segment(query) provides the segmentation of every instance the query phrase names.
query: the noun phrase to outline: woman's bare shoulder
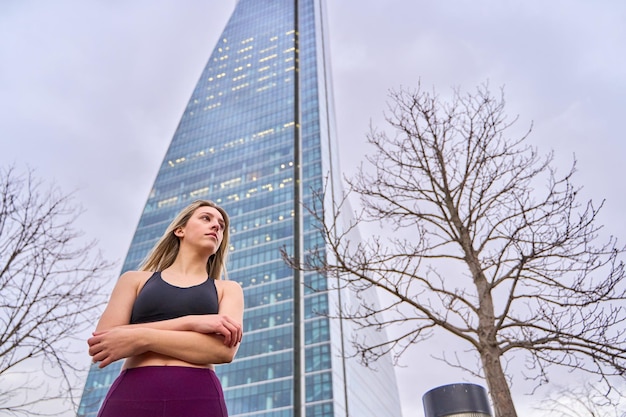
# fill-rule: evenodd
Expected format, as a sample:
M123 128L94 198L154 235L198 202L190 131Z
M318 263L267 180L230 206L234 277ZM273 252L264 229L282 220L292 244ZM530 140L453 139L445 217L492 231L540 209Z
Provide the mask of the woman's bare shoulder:
M148 279L155 273L151 271L125 271L119 278L119 283L127 285L131 285L136 287L139 286L143 286Z
M220 287L225 289L229 289L229 288L237 290L242 288L239 282L228 280L221 279L219 280L215 280L216 287Z
M237 282L228 280L215 280L215 284L218 291L223 294L242 294L243 292L241 285Z
M141 280L149 277L155 273L151 271L142 271L130 270L132 271L127 271L123 273L120 277L120 279L133 280Z
M243 287L237 281L217 280L215 282L218 295L218 300L220 313L223 313L234 319L241 321L243 319L244 301Z

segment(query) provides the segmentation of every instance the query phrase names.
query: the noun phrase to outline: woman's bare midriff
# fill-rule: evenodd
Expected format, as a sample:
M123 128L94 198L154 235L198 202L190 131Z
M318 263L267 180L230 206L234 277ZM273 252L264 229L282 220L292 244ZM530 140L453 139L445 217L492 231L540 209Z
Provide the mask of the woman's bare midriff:
M140 355L127 358L123 366L123 369L151 366L179 366L199 368L205 368L214 369L213 364L201 365L195 364L184 361L168 356L152 352L147 352Z

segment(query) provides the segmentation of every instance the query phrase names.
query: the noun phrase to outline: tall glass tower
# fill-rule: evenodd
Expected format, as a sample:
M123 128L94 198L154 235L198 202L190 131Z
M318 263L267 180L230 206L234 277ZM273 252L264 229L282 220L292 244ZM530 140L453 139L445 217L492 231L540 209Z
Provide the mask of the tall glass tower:
M262 417L399 417L401 412L392 362L378 361L375 372L348 358L349 337L354 331L349 323L332 318L343 305L352 302L350 295L333 288L326 276L292 271L281 258L281 248L299 259L324 244L311 214L301 206L312 207L313 192L326 186L336 193L340 188L338 167L323 0L239 0L193 92L152 187L123 266L123 271L136 269L176 213L194 199L212 199L231 215L231 243L228 266L228 278L242 283L245 298L244 339L234 362L215 369L222 382L230 415ZM92 367L87 379L78 415L82 417L95 416L105 394L120 370L121 362L101 370Z

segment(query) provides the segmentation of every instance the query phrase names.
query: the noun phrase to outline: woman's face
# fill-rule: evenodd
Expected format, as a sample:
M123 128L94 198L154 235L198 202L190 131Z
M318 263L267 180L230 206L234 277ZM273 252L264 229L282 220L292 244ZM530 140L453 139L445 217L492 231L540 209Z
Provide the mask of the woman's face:
M213 207L208 206L204 206L196 209L184 227L177 229L176 234L181 240L181 244L189 244L195 247L204 248L210 251L210 255L215 254L222 243L225 225L225 221L220 211Z

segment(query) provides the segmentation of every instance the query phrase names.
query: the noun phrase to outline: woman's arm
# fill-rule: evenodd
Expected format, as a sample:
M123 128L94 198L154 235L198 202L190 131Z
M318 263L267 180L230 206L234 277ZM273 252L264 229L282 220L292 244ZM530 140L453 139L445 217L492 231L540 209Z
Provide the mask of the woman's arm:
M237 332L230 333L230 340L229 335L218 332L219 335L224 337L225 346L229 348L224 352L228 362L233 360L241 342L243 334L243 325L244 303L243 289L237 282L231 281L222 281L215 281L218 285L219 309L219 315L224 315L232 319L237 326Z
M226 344L231 344L230 337L236 338L239 323L227 316L219 314L189 315L171 319L149 322L123 325L113 327L122 327L127 329L148 328L158 330L194 331L199 333L210 334L216 333L223 335L227 338L224 342ZM103 333L111 329L96 330L93 334ZM242 336L239 334L239 341ZM237 343L236 339L233 343Z
M134 302L139 291L140 285L148 279L151 273L143 271L128 271L121 275L116 284L112 292L107 305L96 327L96 332L122 325L126 325L129 323Z
M242 337L243 299L243 292L239 284L231 281L218 281L219 311L217 315L197 315L156 322L130 325L127 324L137 290L135 289L125 323L120 318L125 310L126 294L132 286L118 284L92 338L88 339L89 353L101 368L117 360L150 351L173 357L191 363L204 365L230 362L234 357Z
M181 330L191 330L186 332L162 330L153 327L144 332L144 347L147 351L151 351L178 358L191 363L200 364L230 363L234 358L242 338L242 327L244 304L243 291L240 285L233 281L215 281L218 292L219 306L218 315L186 316L180 318ZM157 326L167 326L172 324L160 322ZM196 349L189 349L189 345L197 347ZM181 324L186 322L188 326Z
M191 331L161 330L144 327L131 328L122 326L95 335L88 341L90 345L89 351L95 363L99 363L99 367L103 368L120 359L128 358L148 352L154 352L197 365L205 365L232 362L231 348L225 345L221 336L214 334L207 335Z

